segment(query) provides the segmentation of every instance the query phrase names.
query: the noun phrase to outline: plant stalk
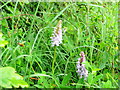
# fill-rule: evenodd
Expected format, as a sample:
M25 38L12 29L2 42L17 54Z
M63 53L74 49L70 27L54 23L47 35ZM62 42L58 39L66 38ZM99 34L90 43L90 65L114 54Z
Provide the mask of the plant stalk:
M55 68L54 66L56 59L56 45L54 48L54 55L52 65L52 73L54 76L54 72Z

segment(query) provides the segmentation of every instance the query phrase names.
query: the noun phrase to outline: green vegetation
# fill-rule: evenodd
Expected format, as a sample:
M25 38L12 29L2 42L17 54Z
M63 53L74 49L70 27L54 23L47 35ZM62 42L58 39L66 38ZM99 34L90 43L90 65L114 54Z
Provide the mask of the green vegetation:
M118 15L118 3L106 2L46 2L29 2L25 3L21 2L2 2L0 7L2 10L1 12L2 16L0 19L1 24L0 39L0 44L4 44L2 48L0 45L0 68L1 69L9 67L9 71L5 70L3 74L6 74L8 71L11 75L10 76L6 75L2 76L1 71L0 72L0 80L4 81L5 79L6 83L6 86L2 86L5 82L0 82L0 86L6 88L13 87L18 88L19 86L23 88L25 87L28 88L119 88L120 79L119 76L120 66L120 62L118 59L118 21L117 23ZM59 46L51 47L51 37L54 30L59 20L62 20L62 28L66 28L66 32L63 34L63 38L62 42ZM82 79L84 78L79 78L76 67L76 63L80 57L80 53L82 50L85 54L86 60L85 65L88 71L88 75L87 80ZM18 83L20 76L24 76L19 80L22 81ZM2 34L3 33L4 38L3 40ZM3 43L2 41L7 40ZM16 73L12 72L16 71ZM9 81L12 80L12 82Z
M0 47L5 47L6 44L8 44L8 42L4 40L2 36L4 35L0 32Z
M19 88L21 85L22 88L27 87L28 87L28 85L24 80L23 82L23 77L19 76L21 75L16 74L14 68L10 67L2 67L4 68L0 68L0 86L10 88L12 88L12 86L16 88Z

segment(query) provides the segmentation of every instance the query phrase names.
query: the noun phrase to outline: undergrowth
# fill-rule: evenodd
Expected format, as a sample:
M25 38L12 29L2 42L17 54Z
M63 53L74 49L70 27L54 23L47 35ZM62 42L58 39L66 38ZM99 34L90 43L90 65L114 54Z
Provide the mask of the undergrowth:
M1 53L0 56L0 66L3 67L8 67L6 66L12 67L16 70L19 75L23 76L24 80L29 84L29 88L117 88L119 87L118 82L119 82L118 77L120 69L120 62L118 59L118 21L117 23L118 15L118 3L106 2L47 2L30 2L26 3L20 2L1 2L1 6L2 10L1 12L2 16L0 19L1 25L1 32L3 33L4 39L9 42L4 48L0 48ZM67 29L63 36L62 44L56 47L56 59L54 63L54 73L52 73L52 64L54 56L54 47L51 47L51 41L50 37L52 36L53 31L59 20L62 20L62 28ZM76 66L77 59L80 57L79 55L81 51L84 51L86 58L86 65L88 72L88 77L86 81L78 76L76 72L77 71Z

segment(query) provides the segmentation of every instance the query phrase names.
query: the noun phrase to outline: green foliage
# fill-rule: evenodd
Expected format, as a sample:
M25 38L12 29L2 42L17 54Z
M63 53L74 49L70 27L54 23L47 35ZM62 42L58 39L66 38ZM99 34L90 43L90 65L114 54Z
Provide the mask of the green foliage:
M1 67L0 70L0 86L6 88L12 88L12 87L16 88L23 87L21 88L28 87L28 85L23 79L23 77L16 73L15 74L15 69L11 67Z
M6 48L0 48L0 66L11 66L15 68L18 74L24 76L26 81L30 86L31 88L35 87L40 88L107 88L107 87L111 88L115 87L115 88L119 87L118 82L120 82L118 79L119 75L120 67L120 62L118 58L118 3L106 2L73 2L75 3L69 2L27 2L30 0L25 0L25 2L2 2L1 6L2 10L1 13L3 18L0 18L1 20L2 31L0 31L4 34L4 38L0 32L0 46L4 47L7 44ZM53 70L54 74L52 74L52 64L54 56L54 49L51 45L51 41L50 38L53 32L54 27L55 27L59 20L62 20L62 28L67 27L67 31L63 34L63 42L60 46L56 47L56 59L54 62L54 66ZM89 74L87 80L80 79L76 72L76 63L78 58L80 57L79 54L81 51L85 51L86 60L85 64ZM7 80L6 83L12 82L14 86L14 82L19 83L13 78L11 81ZM21 86L18 83L16 86L17 87ZM32 79L31 77L36 78L40 79ZM4 41L6 40L9 42ZM4 39L5 36L5 40Z
M65 86L69 81L71 77L71 73L70 73L64 77L62 82L62 86L63 84Z
M105 88L117 88L113 86L112 87L112 83L109 79L107 82L102 82L102 86L100 87Z
M0 47L3 47L9 43L1 37L3 36L3 35L0 31Z
M56 76L46 75L46 73L44 70L43 73L38 73L30 75L30 77L37 77L41 78L38 80L38 84L36 84L33 86L40 88L57 88L55 87L62 88L69 88L71 87L67 85L69 82L71 78L71 73L68 74L64 76L63 80L60 82L59 78Z

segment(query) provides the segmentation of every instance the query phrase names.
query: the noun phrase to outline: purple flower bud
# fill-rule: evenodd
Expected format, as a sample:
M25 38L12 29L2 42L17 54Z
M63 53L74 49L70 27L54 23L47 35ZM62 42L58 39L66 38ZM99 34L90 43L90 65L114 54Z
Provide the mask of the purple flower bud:
M82 64L82 62L85 62L86 58L85 60L85 56L84 52L81 52L80 54L81 58L78 58L78 61L76 67L77 67L77 71L76 71L80 77L80 78L84 77L84 80L86 80L88 76L88 72L86 68L85 69L85 64Z

